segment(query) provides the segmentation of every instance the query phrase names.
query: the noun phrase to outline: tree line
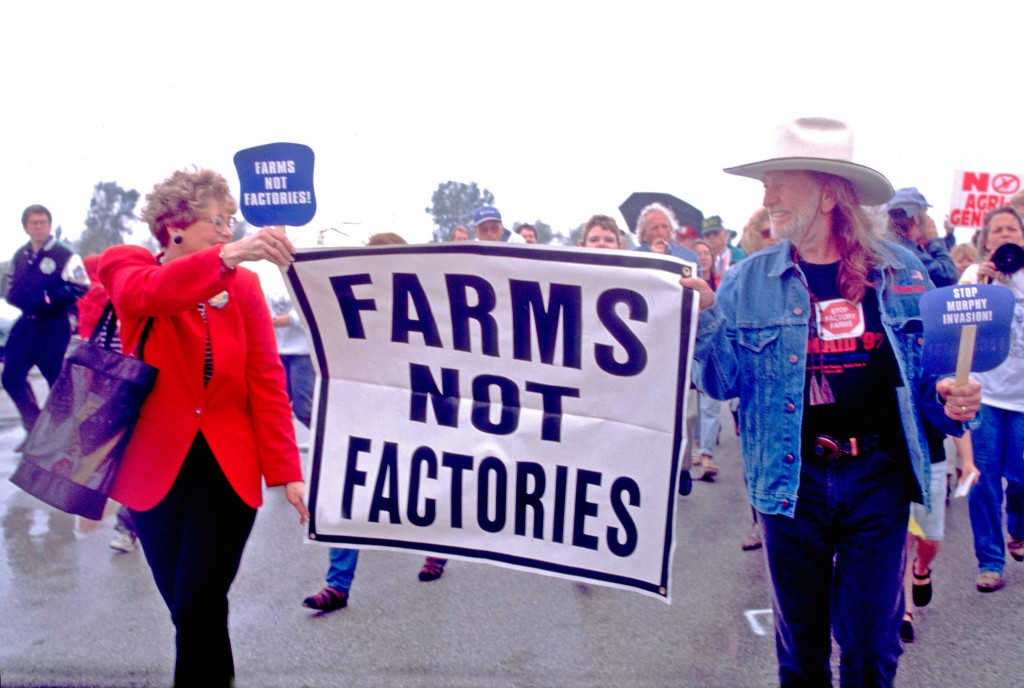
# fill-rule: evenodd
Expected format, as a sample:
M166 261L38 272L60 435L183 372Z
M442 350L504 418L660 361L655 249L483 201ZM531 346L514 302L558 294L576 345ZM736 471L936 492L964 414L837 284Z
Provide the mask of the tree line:
M140 196L138 190L122 188L116 181L102 181L95 184L81 235L76 239L65 238L62 226L56 227L55 236L67 243L81 256L103 253L108 247L124 244L126 237L132 234L132 224L138 219L135 212ZM455 226L470 227L474 210L482 205L495 205L494 193L485 188L481 189L476 182L468 183L448 181L439 184L431 197L431 205L424 210L432 216L435 226L432 238L435 243L449 241ZM561 232L554 232L549 224L537 219L529 223L536 228L538 243L577 244L581 227L574 228L568 235ZM526 222L515 221L509 229L515 230ZM239 223L242 232L244 223Z

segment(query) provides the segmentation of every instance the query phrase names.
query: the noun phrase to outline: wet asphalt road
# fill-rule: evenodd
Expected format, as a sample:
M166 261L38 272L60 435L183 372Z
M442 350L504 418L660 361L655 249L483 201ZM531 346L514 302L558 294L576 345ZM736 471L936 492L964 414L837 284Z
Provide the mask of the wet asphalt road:
M748 688L776 686L774 648L762 555L739 550L749 522L731 419L726 416L715 484L695 483L692 496L680 499L671 606L638 594L453 559L441 581L421 583L415 578L422 560L413 554L370 550L362 554L348 609L321 615L300 607L301 598L321 588L327 559L323 548L302 542L303 531L279 490L269 491L231 594L231 625L239 687L260 688L315 686L481 687L670 686ZM113 509L100 524L61 514L16 489L7 479L19 460L12 448L23 438L6 394L0 394L0 685L6 688L25 686L168 686L172 675L173 629L141 553L121 554L107 547L112 535ZM918 641L906 649L897 681L902 688L965 688L1024 685L1024 564L1007 562L1007 589L983 596L974 589L974 563L965 501L957 499L948 509L947 543L935 565L935 600L917 616Z

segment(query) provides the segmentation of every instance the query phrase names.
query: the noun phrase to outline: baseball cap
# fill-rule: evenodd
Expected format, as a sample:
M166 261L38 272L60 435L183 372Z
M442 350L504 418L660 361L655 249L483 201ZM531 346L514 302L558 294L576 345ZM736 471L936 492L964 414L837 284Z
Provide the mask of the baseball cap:
M705 236L710 233L718 231L726 231L721 219L720 216L715 215L707 217L703 220L702 225L701 236Z
M887 210L890 212L897 209L903 210L909 218L918 214L927 208L932 206L928 203L923 195L914 187L905 187L897 190L892 198L887 204Z
M472 225L475 227L484 222L494 220L501 222L502 220L500 213L494 206L483 206L476 209L473 214L472 221Z

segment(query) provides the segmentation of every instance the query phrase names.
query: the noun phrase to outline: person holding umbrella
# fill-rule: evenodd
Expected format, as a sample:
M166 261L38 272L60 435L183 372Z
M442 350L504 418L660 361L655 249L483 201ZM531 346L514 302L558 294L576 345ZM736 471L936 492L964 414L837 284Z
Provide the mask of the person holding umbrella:
M672 209L660 203L656 202L643 208L638 215L636 226L640 245L634 250L668 254L698 264L699 260L695 252L691 250L678 245L672 241L677 232L679 226Z

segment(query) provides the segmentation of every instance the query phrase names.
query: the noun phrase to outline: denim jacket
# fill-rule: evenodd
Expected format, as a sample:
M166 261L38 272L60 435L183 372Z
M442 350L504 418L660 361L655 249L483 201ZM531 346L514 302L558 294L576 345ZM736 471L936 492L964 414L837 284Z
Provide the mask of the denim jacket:
M801 461L801 434L809 321L810 298L793 261L789 240L747 257L726 274L716 296L716 304L700 313L695 354L695 380L699 388L714 398L727 399L738 396L743 457L750 501L759 512L794 516L797 501ZM871 280L878 292L881 321L899 366L902 385L896 389L903 430L922 501L929 505L930 463L922 418L944 434L962 435L963 425L946 417L935 391L936 377L923 375L921 365L923 334L918 305L921 292L934 288L922 264L908 249L883 241L884 262L874 272Z

